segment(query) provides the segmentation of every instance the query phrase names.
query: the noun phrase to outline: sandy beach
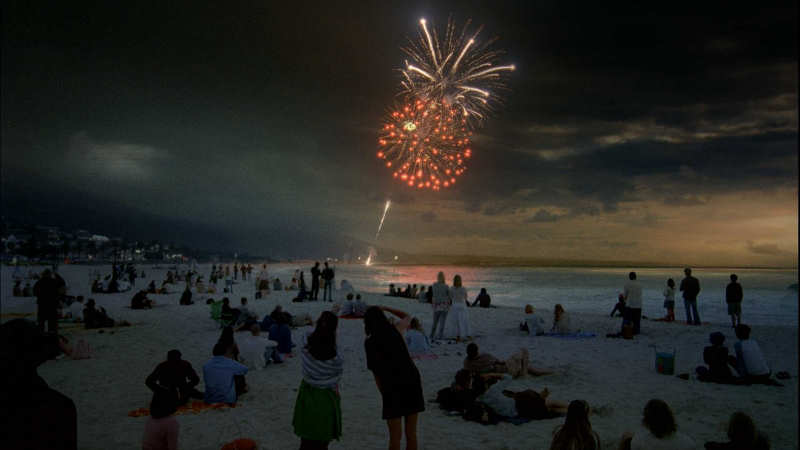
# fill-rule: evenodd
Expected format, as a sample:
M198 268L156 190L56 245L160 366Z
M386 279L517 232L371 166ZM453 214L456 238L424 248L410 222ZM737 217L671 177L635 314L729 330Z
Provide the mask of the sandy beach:
M784 387L758 386L745 387L701 383L694 378L694 368L702 363L702 351L712 331L724 332L729 349L736 340L732 328L718 324L692 327L679 323L642 322L642 334L633 340L607 339L604 334L618 331L620 319L598 314L572 314L573 327L598 335L590 339L571 339L523 336L516 330L522 312L519 308L500 307L491 309L469 308L469 319L480 349L503 359L521 347L529 349L533 366L554 368L557 374L515 379L512 389L550 389L552 398L565 401L585 398L598 413L591 417L592 426L602 439L603 448L615 448L623 431L638 431L644 404L651 398L665 399L675 412L679 430L695 439L700 449L705 441L724 441L726 422L731 413L740 409L753 417L759 427L769 435L774 449L797 449L797 326L753 326L752 338L759 343L773 372L788 371L793 378L782 381ZM52 359L41 366L38 373L55 389L72 398L77 406L79 449L139 449L146 417L128 417L128 412L148 405L151 394L143 381L171 348L179 349L200 375L220 332L202 296L195 295L195 305L178 306L181 287L176 284L174 294L150 296L159 303L153 310L133 311L128 308L133 292L89 295L88 267L72 267L62 271L71 294L92 297L115 319L130 320L132 327L109 329L102 333L77 327L62 327L62 333L72 340L85 339L95 351L91 360ZM181 449L216 449L239 436L253 438L261 448L290 449L300 446L290 423L301 374L299 357L246 375L250 389L233 409L179 415ZM345 370L341 384L344 436L330 448L385 448L387 440L386 424L380 419L380 396L365 361L363 320L339 320L338 345L345 358ZM418 424L421 448L500 449L548 449L553 429L564 421L560 418L517 425L506 423L484 426L445 414L435 403L429 403ZM438 359L415 361L422 377L425 397L433 400L438 390L449 385L465 356L465 345L452 343L433 347ZM290 303L295 292L275 292L255 301L252 281L238 283L230 297L234 306L242 296L248 296L250 309L262 316L279 304L293 314L309 313L315 318L333 304L320 302ZM2 267L2 311L4 323L14 315L35 312L35 299L11 297L11 267ZM419 317L427 330L431 326L431 306L405 299L365 294L368 304L386 304ZM677 351L676 374L692 373L688 381L654 371L654 347ZM147 269L148 278L136 282L140 288L152 279L162 280L164 270ZM292 330L295 343L309 327ZM547 322L553 319L551 311L540 311Z

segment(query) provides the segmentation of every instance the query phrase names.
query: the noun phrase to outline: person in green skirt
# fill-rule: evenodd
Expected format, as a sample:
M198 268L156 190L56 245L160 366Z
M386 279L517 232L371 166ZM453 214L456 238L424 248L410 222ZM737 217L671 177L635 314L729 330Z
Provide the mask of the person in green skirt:
M336 341L337 316L329 311L324 311L317 320L315 330L302 338L302 369L303 379L299 388L294 410L293 425L295 434L301 438L300 450L327 449L331 440L340 438L342 434L342 423L341 406L338 386L343 370L343 359L338 352Z

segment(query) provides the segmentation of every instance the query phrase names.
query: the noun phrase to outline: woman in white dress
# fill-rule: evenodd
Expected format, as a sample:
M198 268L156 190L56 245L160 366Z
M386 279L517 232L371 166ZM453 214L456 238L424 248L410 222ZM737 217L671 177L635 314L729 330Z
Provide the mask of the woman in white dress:
M451 289L452 305L448 314L446 321L445 331L447 336L456 338L456 342L472 338L469 324L468 307L468 295L466 290L462 285L462 280L460 275L455 275L453 282L453 286Z

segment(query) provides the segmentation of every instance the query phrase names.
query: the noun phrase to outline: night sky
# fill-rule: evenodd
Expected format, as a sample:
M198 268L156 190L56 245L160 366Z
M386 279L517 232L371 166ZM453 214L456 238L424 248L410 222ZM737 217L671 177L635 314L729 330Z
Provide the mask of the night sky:
M558 2L261 2L155 3L5 2L3 8L2 85L2 209L7 218L144 239L163 238L205 249L221 249L280 257L313 257L363 254L372 242L385 199L393 201L378 247L418 255L483 255L539 259L624 260L668 264L797 266L798 224L797 1L772 7L760 2L693 3L655 2L623 6ZM459 25L468 19L485 26L480 38L498 37L495 48L506 51L500 62L516 64L503 104L476 136L470 167L454 188L441 192L417 191L395 182L375 156L381 120L395 98L404 57L399 47L416 34L420 17L441 28L450 15Z

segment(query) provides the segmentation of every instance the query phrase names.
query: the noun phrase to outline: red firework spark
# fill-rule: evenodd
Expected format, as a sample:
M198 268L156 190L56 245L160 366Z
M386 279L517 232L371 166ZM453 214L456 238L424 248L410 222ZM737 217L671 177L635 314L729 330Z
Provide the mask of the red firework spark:
M385 161L385 166L393 171L392 177L407 185L421 189L438 190L449 187L456 183L456 179L466 170L466 161L471 157L470 138L472 134L463 115L443 102L427 101L415 99L392 109L384 121L379 142L380 149L377 153L377 157Z

